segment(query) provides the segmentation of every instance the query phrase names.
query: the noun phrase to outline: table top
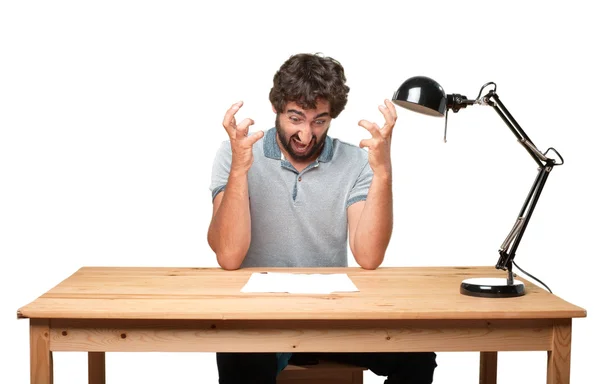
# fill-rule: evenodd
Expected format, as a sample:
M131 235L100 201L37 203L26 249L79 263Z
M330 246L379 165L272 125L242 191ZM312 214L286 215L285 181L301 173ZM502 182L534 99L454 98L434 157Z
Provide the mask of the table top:
M506 273L491 267L382 267L375 270L366 270L359 268L251 268L228 271L216 268L117 267L83 267L16 313L19 318L68 319L145 319L232 320L418 320L487 319L551 319L585 317L586 311L519 277L526 284L526 295L514 298L480 298L461 295L459 291L461 281L467 278L484 277L505 277ZM252 273L265 271L303 273L346 273L360 291L326 294L240 293Z

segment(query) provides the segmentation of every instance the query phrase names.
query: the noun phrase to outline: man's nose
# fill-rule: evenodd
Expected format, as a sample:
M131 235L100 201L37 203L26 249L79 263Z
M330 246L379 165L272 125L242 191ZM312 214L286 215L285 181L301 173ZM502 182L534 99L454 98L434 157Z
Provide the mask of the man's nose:
M312 132L310 128L310 125L306 124L301 127L297 134L299 138L301 143L304 145L308 145L311 141L313 136Z

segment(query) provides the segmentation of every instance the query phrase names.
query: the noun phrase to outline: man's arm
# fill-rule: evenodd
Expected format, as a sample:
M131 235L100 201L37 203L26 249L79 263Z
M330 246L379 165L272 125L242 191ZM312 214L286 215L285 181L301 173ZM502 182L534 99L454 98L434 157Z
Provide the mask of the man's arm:
M366 201L357 202L348 207L347 212L348 216L349 242L351 250L358 264L365 269L376 269L382 262L391 237L393 224L392 193L391 180L382 180L374 176Z
M213 201L213 215L208 232L208 243L215 253L219 264L223 269L232 270L239 268L248 250L251 238L250 234L251 226L247 180L244 176L238 177L232 177L230 174L226 189L215 197Z
M216 196L213 201L213 214L207 236L209 245L216 254L219 265L224 269L231 270L239 268L249 248L251 237L251 224L247 176L253 161L252 146L265 134L261 131L247 137L249 126L253 124L253 120L245 119L237 126L235 119L235 114L242 107L242 102L237 102L226 113L223 124L230 138L232 154L231 165L227 185L224 191Z
M386 119L383 127L379 128L377 124L362 120L358 123L372 134L372 138L360 141L360 147L369 147L369 163L373 171L373 178L369 190L366 201L352 204L347 210L350 248L358 264L364 269L375 269L381 264L391 237L393 224L392 178L391 155L390 157L392 131L396 121L396 113L395 108L389 100L385 100L385 106L378 107Z

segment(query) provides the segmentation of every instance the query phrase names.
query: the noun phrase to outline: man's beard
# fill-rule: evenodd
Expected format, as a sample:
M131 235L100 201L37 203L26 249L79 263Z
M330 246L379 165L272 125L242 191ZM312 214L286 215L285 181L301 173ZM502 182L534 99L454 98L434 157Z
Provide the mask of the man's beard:
M311 142L312 148L306 153L298 154L293 148L291 143L294 138L299 139L297 134L292 135L289 140L285 137L285 133L282 128L279 122L279 115L277 115L275 125L279 140L285 150L293 160L298 161L305 161L310 159L320 152L323 148L327 135L328 128L326 129L319 141L315 135L311 138Z

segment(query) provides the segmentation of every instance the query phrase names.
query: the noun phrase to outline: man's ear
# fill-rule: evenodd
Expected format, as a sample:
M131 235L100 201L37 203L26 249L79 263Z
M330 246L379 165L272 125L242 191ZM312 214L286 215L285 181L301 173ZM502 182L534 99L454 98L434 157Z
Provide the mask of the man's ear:
M273 104L271 104L272 106L272 111L277 114L277 111Z

